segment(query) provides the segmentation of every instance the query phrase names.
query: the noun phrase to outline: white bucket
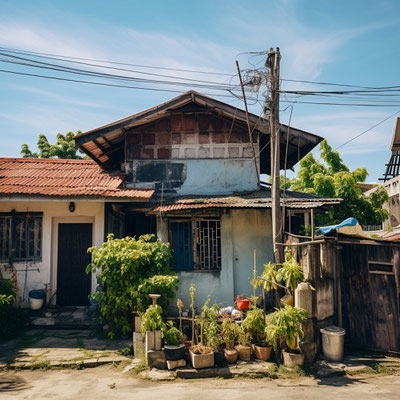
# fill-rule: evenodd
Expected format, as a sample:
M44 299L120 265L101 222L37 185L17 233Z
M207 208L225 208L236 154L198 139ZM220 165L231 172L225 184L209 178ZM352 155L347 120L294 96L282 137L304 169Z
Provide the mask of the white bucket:
M33 310L37 310L41 309L43 305L44 299L38 299L29 297L30 308Z

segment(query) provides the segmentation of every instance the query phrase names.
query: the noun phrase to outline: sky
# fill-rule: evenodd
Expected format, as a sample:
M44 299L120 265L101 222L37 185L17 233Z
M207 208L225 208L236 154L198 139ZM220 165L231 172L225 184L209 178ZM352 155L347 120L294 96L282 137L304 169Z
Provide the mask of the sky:
M255 1L161 1L100 1L42 1L0 1L0 47L4 47L67 56L177 69L208 71L208 75L182 71L150 70L154 72L195 79L229 83L231 78L218 73L236 74L235 60L239 60L242 69L262 66L265 57L248 54L279 46L281 53L281 76L285 79L343 83L366 86L399 85L400 43L400 2L381 0L313 1L309 0ZM26 143L34 150L39 133L44 133L53 142L58 132L86 131L153 106L174 97L178 93L98 86L17 75L0 72L0 156L19 157L21 144ZM281 121L287 123L292 109L291 126L323 136L334 149L400 110L400 106L384 107L364 107L303 104L290 104L287 97L281 96ZM349 168L367 167L369 174L368 181L377 181L383 174L390 155L389 149L395 120L394 116L339 150ZM0 62L0 69L55 75L50 72ZM284 81L282 89L314 90L318 86ZM243 101L230 96L220 99L242 108ZM262 109L260 103L249 106L252 112L259 114Z

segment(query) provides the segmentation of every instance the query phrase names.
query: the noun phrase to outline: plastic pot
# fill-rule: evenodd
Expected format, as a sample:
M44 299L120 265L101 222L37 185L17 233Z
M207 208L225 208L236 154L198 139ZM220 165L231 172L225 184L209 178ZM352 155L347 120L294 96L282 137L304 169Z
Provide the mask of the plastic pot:
M38 310L42 308L46 294L44 290L31 290L29 293L29 298L30 308L33 310Z
M164 351L166 359L166 360L173 361L179 360L181 359L185 359L185 344L175 346L173 345L164 345Z
M249 307L249 299L239 299L235 301L235 306L236 304L237 309L242 310L247 310Z

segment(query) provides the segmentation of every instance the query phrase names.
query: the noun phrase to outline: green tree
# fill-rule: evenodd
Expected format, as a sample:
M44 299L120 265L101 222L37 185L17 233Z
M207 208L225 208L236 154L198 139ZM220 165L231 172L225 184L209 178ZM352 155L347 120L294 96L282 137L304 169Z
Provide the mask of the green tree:
M379 189L367 198L357 186L357 182L364 182L368 175L367 168L358 168L352 171L344 164L338 152L332 150L325 139L320 145L320 161L315 159L311 152L300 161L300 167L297 178L290 181L290 188L293 190L317 195L323 197L341 198L343 200L340 204L332 206L328 214L320 214L316 215L316 224L321 225L339 223L345 219L351 217L356 218L360 224L379 224L388 218L388 212L382 208L383 203L388 200L388 194L384 188Z
M21 155L25 158L48 158L71 159L82 159L87 158L81 151L76 148L74 137L81 132L77 130L76 134L70 131L64 135L60 133L57 134L57 139L55 144L50 144L47 138L44 134L40 134L38 140L37 144L38 152L32 152L27 144L22 144L21 149Z

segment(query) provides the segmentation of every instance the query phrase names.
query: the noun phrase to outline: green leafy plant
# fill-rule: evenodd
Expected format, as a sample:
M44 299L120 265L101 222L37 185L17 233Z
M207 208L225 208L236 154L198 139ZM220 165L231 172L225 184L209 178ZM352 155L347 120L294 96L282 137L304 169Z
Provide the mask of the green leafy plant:
M183 332L182 319L182 313L184 305L182 300L181 299L177 299L177 305L179 317L179 328L181 332Z
M224 319L222 323L222 329L221 333L227 350L232 350L237 342L240 334L241 334L241 329L238 324L234 322L229 318L224 318Z
M278 288L277 277L277 270L276 265L270 262L264 265L264 270L260 277L259 282L260 284L264 284L265 290L270 291L273 289L277 289Z
M203 339L205 345L212 348L216 351L222 345L223 341L221 334L221 326L218 321L218 315L219 307L215 304L209 307L210 299L208 298L202 308L201 318L203 323Z
M151 305L152 301L148 294L159 294L162 296L158 299L158 303L162 308L165 312L168 309L169 299L175 297L178 286L179 281L177 276L171 275L156 275L151 277L144 280L137 288L135 295L137 307L136 308L139 313L143 312Z
M276 272L276 280L284 282L285 286L289 292L293 295L295 290L299 283L304 280L304 276L302 268L296 261L293 256L291 248L285 247L285 260L282 264L280 269Z
M243 330L250 336L250 340L255 344L259 343L263 343L265 340L265 326L266 328L264 313L262 309L257 308L253 308L248 311L246 317L243 322L242 325Z
M150 305L146 311L141 318L142 322L141 323L141 332L144 337L146 331L154 331L159 330L166 331L166 326L162 319L162 310L161 306L157 305Z
M239 326L240 331L238 337L238 344L242 346L246 346L246 347L250 346L251 342L251 338L249 333L242 327L244 326Z
M137 239L129 237L121 239L115 239L111 233L100 248L94 247L87 250L93 255L93 262L86 269L86 273L99 272L97 280L102 289L91 295L99 303L100 320L109 337L122 334L128 335L131 331L131 319L132 311L137 309L138 293L138 287L143 284L142 293L148 290L157 281L145 281L156 275L170 275L171 250L168 244L156 239L155 235L143 235ZM175 278L168 278L167 292L175 288Z
M303 340L304 333L300 324L307 319L307 312L302 309L287 305L266 316L267 320L265 332L266 338L268 342L272 343L277 358L279 361L278 350L278 343L284 339L289 349L295 348L297 339Z
M168 323L162 332L162 336L164 341L166 345L176 346L182 343L183 343L183 335L181 331L177 328L174 326L172 321L169 321Z
M191 304L192 318L192 345L196 344L195 343L195 309L194 305L195 301L195 297L196 289L194 284L192 283L190 286L189 292L191 300Z

